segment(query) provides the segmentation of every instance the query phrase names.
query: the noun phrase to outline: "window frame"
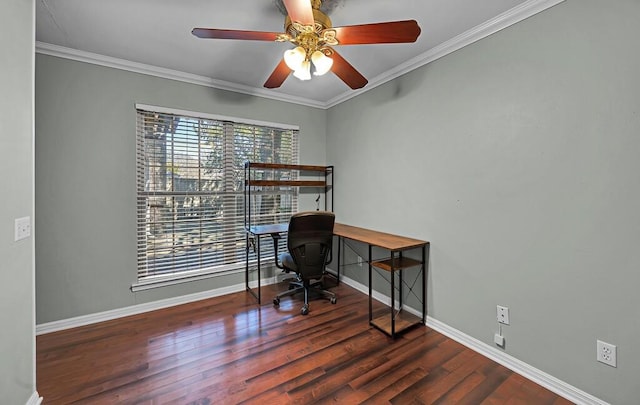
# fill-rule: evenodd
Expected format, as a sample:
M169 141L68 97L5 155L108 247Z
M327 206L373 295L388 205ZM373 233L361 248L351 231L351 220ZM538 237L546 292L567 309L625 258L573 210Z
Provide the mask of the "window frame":
M245 257L240 258L235 262L222 264L211 267L189 269L169 274L140 275L144 270L141 265L141 254L145 254L146 250L142 251L140 245L141 238L146 240L146 234L147 220L142 220L140 211L143 197L148 205L149 191L141 193L141 190L145 190L145 172L148 168L145 158L144 149L144 135L140 125L140 110L151 113L173 115L190 119L214 121L239 126L252 126L287 131L293 131L291 149L292 164L299 164L299 126L233 117L136 103L135 105L136 127L135 133L136 139L136 228L137 232L136 241L136 250L138 259L136 263L136 280L131 287L132 292L170 285L243 272L246 264ZM228 143L232 143L239 138L234 130L231 134L222 135L225 153L229 147ZM243 190L239 190L233 194L225 194L225 192L214 191L208 194L224 197L237 198L237 193L243 193ZM224 158L222 164L225 168L234 160L235 154ZM292 200L291 212L296 212L298 208L297 194ZM239 162L231 169L244 172L243 162ZM222 178L223 184L231 181L231 175ZM268 259L268 252L264 252L262 260ZM250 261L250 266L256 262L254 257ZM244 224L244 217L239 221ZM202 167L199 163L198 167ZM178 221L174 220L174 224Z

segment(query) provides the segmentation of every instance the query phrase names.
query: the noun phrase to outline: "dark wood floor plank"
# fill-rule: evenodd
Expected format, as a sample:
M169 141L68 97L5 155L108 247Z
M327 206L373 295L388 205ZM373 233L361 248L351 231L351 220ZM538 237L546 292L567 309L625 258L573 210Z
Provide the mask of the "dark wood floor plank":
M426 353L421 359L423 363L428 365L426 367L427 375L410 386L405 388L395 396L391 398L391 402L399 404L406 403L417 399L422 403L432 402L432 396L443 384L443 379L446 383L446 379L451 373L441 365L465 350L459 344L450 340L446 340L439 345L436 350L432 350Z
M513 375L511 375L494 391L492 396L486 399L483 403L487 405L499 403L503 404L515 401L517 404L518 398L518 393L523 392L522 384L523 384L525 380L517 378ZM530 397L530 393L524 396L526 397Z
M392 354L390 351L384 350L376 358L379 364L372 368L368 371L353 379L349 384L353 389L358 390L367 385L374 384L379 385L379 379L391 373L395 373L398 368L406 365L411 362L416 360L423 355L429 343L425 345L418 344L408 345L402 345L403 351L398 351L394 350ZM430 341L441 341L443 336L439 334L430 334ZM389 347L394 347L390 343Z
M428 374L428 372L422 368L413 369L413 370L401 378L397 378L390 384L384 387L384 389L379 391L374 395L372 395L370 399L371 403L393 403L392 398L396 397L399 393L410 387L416 382L425 378ZM397 402L395 403L402 405L401 403Z
M488 367L484 368L483 373L486 378L478 385L460 400L460 404L471 405L481 404L485 399L492 397L496 390L509 376L511 372L505 368L493 363Z
M208 405L222 403L278 404L313 403L410 403L537 404L566 405L568 401L426 327L415 327L394 340L368 325L368 297L347 286L335 287L339 301L334 305L324 300L311 300L311 310L308 316L300 315L301 300L294 298L283 299L279 308L274 308L269 302L259 307L248 293L242 292L44 335L37 336L37 386L46 404L171 404ZM282 286L272 286L266 300ZM383 309L382 304L374 302L375 310Z
M430 384L423 385L418 396L424 404L433 404L446 394L466 378L473 373L477 366L477 361L474 361L474 356L469 356L467 351L462 351L452 359L463 358L468 359L458 367L447 373L440 379ZM447 371L447 367L443 366L442 369ZM477 358L480 356L475 356Z
M425 376L429 373L422 367L426 365L423 359L429 347L435 347L438 343L442 342L444 337L433 331L421 334L423 339L404 340L404 339L388 342L388 349L382 350L378 356L383 362L378 366L349 383L349 388L343 387L332 396L339 403L359 403L366 399L374 399L378 401L386 401L400 392L413 381Z

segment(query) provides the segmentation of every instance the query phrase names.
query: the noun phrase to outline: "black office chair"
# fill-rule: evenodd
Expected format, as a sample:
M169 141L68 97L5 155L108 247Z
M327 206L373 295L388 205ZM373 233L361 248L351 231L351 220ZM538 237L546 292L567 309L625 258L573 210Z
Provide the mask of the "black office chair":
M291 283L288 290L279 294L274 298L273 303L276 307L279 306L281 297L291 296L299 292L304 292L304 304L301 310L302 316L309 313L309 294L313 291L330 300L333 305L337 299L335 294L322 288L326 264L331 250L335 217L332 212L320 211L310 211L294 214L290 219L287 238L288 253L281 254L276 262L277 266L287 272L296 272L297 280Z

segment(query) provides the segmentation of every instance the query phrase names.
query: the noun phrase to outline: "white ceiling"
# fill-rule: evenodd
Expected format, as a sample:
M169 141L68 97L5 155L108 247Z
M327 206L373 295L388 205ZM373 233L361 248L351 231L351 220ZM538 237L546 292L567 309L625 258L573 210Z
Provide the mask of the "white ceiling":
M291 75L279 89L268 90L262 86L291 44L271 42L209 39L199 39L191 34L192 28L199 27L282 32L283 28L282 0L241 0L225 1L201 0L38 0L36 8L36 36L38 52L91 61L108 61L152 71L157 67L157 74L169 77L180 77L217 87L325 108L338 103L533 14L558 2L546 0L328 0L325 5L335 27L397 20L416 19L422 30L417 42L408 44L356 45L337 47L339 53L370 81L364 89L354 92L332 73L302 83Z

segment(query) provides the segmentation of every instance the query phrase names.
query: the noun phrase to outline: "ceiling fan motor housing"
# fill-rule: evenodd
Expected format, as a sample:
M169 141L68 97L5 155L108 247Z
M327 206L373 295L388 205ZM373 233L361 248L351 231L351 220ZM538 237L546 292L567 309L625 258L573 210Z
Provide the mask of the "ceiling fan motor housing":
M330 48L324 47L327 45L337 45L338 41L335 37L335 31L331 30L332 26L332 22L328 16L318 8L313 7L314 27L305 26L291 20L290 16L286 16L284 26L284 32L290 36L290 41L303 47L311 53L318 49L327 55L332 53Z
M329 17L324 13L318 9L313 9L313 15L315 23L314 26L314 30L318 35L324 30L328 28L332 28L332 23ZM285 17L284 30L285 32L295 38L300 32L295 26L296 24L293 23L288 15Z

